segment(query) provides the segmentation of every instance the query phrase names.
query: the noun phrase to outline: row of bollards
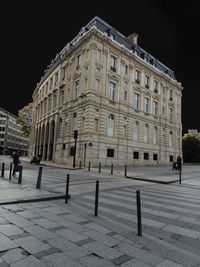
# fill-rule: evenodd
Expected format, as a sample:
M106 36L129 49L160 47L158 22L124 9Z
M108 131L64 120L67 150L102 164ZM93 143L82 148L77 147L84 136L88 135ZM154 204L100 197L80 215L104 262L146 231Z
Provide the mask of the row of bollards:
M123 166L125 167L124 172L124 176L127 177L127 165ZM110 171L111 175L113 175L114 166L115 165L111 164L111 173ZM88 171L92 170L91 169L91 162L88 162ZM98 172L101 173L101 163L99 163L98 168ZM80 163L81 165L81 160Z
M138 236L142 236L142 225L141 212L141 208L140 191L138 190L136 191L136 195L137 213L137 230ZM98 216L98 212L99 198L99 182L97 179L96 183L95 194L95 203L94 212L94 216ZM67 173L66 186L65 203L68 203L69 193L69 179L70 175L68 174Z

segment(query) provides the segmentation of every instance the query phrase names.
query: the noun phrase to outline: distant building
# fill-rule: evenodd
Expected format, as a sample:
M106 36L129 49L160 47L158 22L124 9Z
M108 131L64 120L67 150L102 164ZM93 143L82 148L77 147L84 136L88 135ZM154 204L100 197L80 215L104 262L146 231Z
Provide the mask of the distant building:
M23 136L23 131L22 133L21 127L16 121L17 117L2 108L0 108L0 154L3 155L12 155L13 151L17 151L22 155L27 155L28 151L28 140L27 138Z
M104 166L112 163L116 165L130 164L134 165L153 164L165 164L174 160L178 154L182 153L181 136L182 138L181 109L182 85L175 79L174 72L138 45L137 40L138 35L134 33L127 37L98 17L94 17L86 26L82 28L76 37L64 47L47 68L44 73L33 94L33 121L31 141L32 154L41 154L44 160L60 163L73 164L74 142L73 131L78 129L77 151L76 156L77 164L80 160L85 166L89 161L93 166L101 162Z

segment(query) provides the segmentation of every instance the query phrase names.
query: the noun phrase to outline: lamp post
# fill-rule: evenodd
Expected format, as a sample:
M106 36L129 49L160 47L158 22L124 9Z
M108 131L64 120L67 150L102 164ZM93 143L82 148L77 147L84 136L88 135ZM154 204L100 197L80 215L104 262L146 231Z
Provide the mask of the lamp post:
M75 168L76 154L76 148L78 136L78 130L74 130L73 133L74 141L75 139L74 151L73 166L73 168Z

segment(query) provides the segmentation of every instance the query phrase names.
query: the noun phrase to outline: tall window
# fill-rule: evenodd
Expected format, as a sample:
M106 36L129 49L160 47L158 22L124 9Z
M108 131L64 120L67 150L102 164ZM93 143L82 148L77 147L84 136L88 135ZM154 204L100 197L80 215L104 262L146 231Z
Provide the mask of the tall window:
M54 84L55 86L58 82L58 73L56 73L54 79Z
M153 126L153 144L157 144L158 132L156 125L154 128Z
M144 142L147 143L148 142L149 132L149 128L148 124L145 124L144 127Z
M57 104L57 96L56 91L53 95L53 108L56 108Z
M171 123L173 120L173 109L171 107L169 110L169 119Z
M114 134L114 121L115 119L113 114L111 114L108 116L107 123L107 135L109 136L113 136Z
M154 80L153 87L155 93L158 93L158 81Z
M140 84L140 71L139 70L135 70L135 82L139 84Z
M117 58L115 56L111 55L110 60L110 69L115 72L116 72L117 68Z
M170 131L169 136L169 146L172 147L173 145L173 133L174 132Z
M170 88L169 95L170 93L169 98L172 102L173 98L173 92Z
M145 97L144 100L144 112L149 112L149 99Z
M76 58L76 69L79 69L80 67L80 63L81 55L79 53Z
M134 94L133 105L135 109L139 109L140 105L140 95L137 93Z
M157 116L158 114L158 102L157 101L153 101L153 115Z
M60 90L59 99L59 105L62 105L64 102L64 90L62 89Z
M133 124L133 139L134 141L138 141L139 139L139 122L137 121L136 120Z
M114 101L115 100L116 88L116 84L112 82L110 82L109 87L109 92L108 96L110 100Z
M80 83L78 79L75 83L75 98L79 97L80 93Z
M128 93L125 89L124 91L124 100L127 101L128 99Z
M64 80L66 75L66 66L64 66L61 70L61 79Z
M147 75L145 75L145 88L149 89L150 85L150 77Z

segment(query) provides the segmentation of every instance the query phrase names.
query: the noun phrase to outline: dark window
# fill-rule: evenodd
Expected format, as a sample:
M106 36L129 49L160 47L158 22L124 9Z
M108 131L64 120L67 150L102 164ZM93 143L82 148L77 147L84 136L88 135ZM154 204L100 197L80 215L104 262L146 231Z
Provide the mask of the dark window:
M170 155L170 162L173 162L173 155Z
M133 158L135 159L139 159L139 152L134 151L133 154Z
M107 149L107 157L114 157L114 149Z
M74 156L75 148L76 147L70 147L70 156Z
M63 144L63 149L66 149L66 144Z
M153 160L157 161L158 159L158 155L157 154L153 154Z
M144 160L148 160L149 158L149 153L144 153Z

